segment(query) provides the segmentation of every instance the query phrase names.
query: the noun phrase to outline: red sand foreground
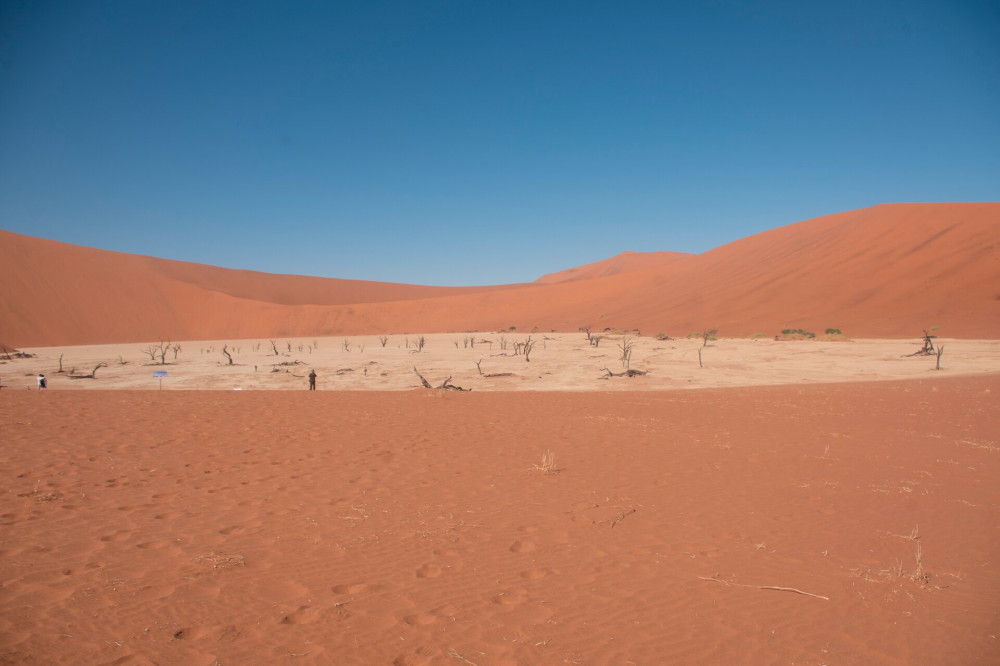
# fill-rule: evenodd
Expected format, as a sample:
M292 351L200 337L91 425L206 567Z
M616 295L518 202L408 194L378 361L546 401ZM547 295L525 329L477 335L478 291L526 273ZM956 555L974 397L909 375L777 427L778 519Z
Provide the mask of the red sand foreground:
M993 375L893 382L616 393L528 392L0 391L2 538L0 552L0 661L30 664L555 664L776 663L815 664L996 664L1000 655L1000 377ZM548 473L540 468L548 451L555 456Z

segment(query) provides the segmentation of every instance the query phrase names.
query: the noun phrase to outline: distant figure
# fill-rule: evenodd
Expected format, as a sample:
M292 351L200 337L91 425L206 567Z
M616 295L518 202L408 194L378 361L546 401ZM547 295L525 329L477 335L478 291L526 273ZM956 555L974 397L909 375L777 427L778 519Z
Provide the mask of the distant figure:
M315 370L311 370L308 376L309 380L309 390L316 390L316 380L317 376Z
M47 390L47 382L45 377L43 374L39 374L37 378L38 390Z

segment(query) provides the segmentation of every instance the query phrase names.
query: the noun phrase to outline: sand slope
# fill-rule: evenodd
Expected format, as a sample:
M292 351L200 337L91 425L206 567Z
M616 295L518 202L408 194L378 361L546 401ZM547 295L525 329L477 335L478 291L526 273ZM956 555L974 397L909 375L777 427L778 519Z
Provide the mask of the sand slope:
M1000 661L1000 534L996 529L1000 504L1000 386L995 376L827 386L743 388L651 393L444 393L3 391L0 395L0 638L0 662L33 664L126 663L435 664L688 663L985 664ZM554 474L536 470L547 450L555 454Z
M752 236L694 257L678 257L647 268L567 281L464 290L272 275L215 268L81 248L2 232L0 246L0 338L18 347L173 339L204 339L508 329L574 331L580 326L631 328L676 335L714 327L727 336L773 335L785 327L822 331L831 326L853 337L909 337L932 325L951 337L996 338L1000 329L1000 203L979 204L905 204L881 206L813 219Z
M664 267L679 261L692 258L691 254L664 251L658 252L639 252L627 251L607 259L553 273L547 274L535 280L535 284L551 284L570 281L591 279L641 270Z

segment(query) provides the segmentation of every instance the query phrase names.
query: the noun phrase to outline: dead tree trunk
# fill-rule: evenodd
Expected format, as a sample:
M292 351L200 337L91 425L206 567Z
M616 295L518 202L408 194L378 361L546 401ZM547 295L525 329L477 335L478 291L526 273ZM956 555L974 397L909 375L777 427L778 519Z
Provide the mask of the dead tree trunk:
M95 379L97 370L102 367L107 367L107 363L101 362L95 366L90 374L82 375L76 375L72 374L72 369L69 378L71 379Z
M419 372L414 366L413 370L420 380L422 385L424 388L442 390L465 391L470 391L473 389L467 389L451 384L452 377L450 376L446 379L437 387L433 387Z
M629 369L619 373L615 373L606 368L602 368L607 374L600 379L609 379L612 377L627 377L631 378L637 376L645 376L648 372L640 370Z
M221 354L225 355L228 360L228 365L233 365L233 359L230 353L228 352L227 345L224 345L224 347Z

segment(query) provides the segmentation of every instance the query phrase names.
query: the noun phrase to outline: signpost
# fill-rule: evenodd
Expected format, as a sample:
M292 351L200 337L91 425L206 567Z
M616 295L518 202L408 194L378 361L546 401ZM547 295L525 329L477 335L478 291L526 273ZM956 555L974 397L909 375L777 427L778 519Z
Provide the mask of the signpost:
M162 390L162 378L169 374L165 371L153 371L153 378L158 378L159 382L159 390Z

